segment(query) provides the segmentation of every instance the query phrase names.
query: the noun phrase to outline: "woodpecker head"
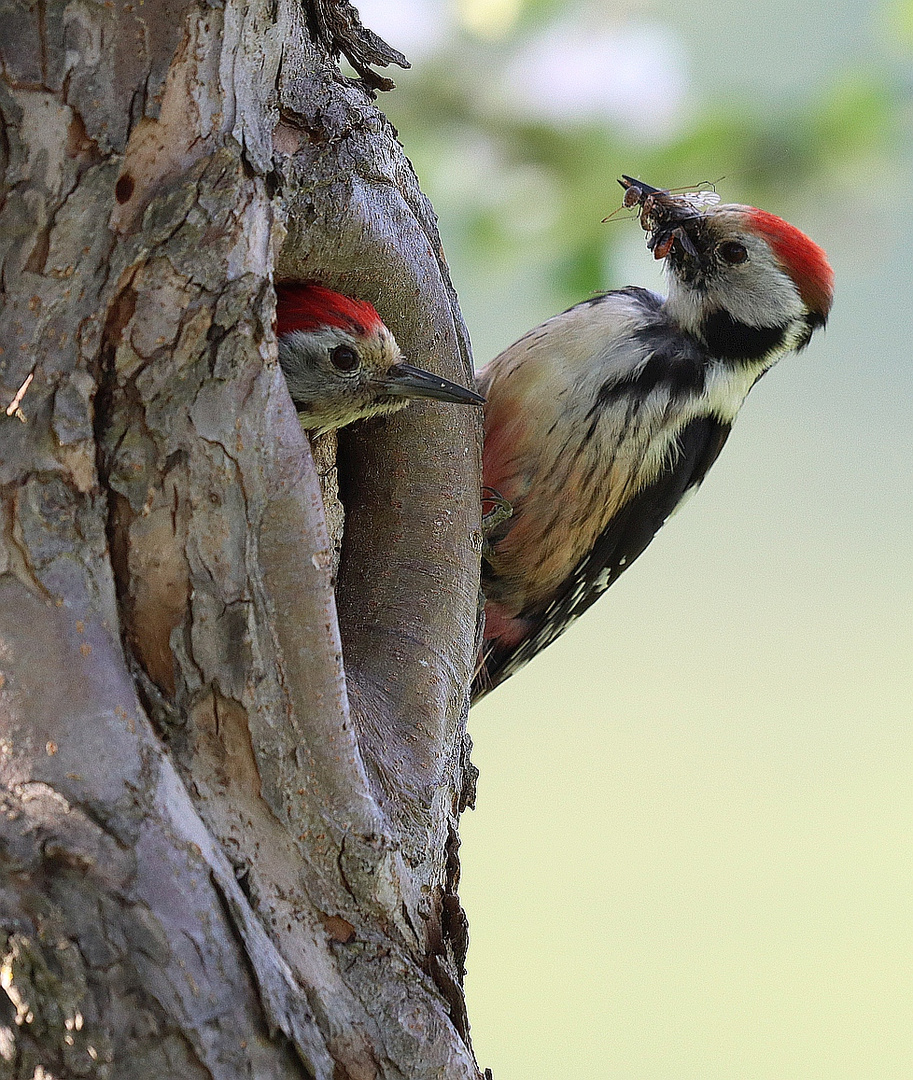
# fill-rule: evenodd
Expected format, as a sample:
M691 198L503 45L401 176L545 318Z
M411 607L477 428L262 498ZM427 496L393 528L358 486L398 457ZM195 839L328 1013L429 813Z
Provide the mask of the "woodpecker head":
M642 209L641 223L649 235L648 245L657 258L665 258L669 282L667 309L682 328L700 340L718 359L768 366L784 352L805 347L814 331L826 323L833 296L833 273L823 250L795 227L773 214L745 205L699 205L699 193L679 196L637 183L636 189ZM628 192L635 182L626 177Z
M393 413L405 407L411 399L421 397L464 404L483 405L484 398L468 389L403 362L397 343L371 304L345 296L319 285L282 283L276 284L278 356L303 427L322 433L368 417Z

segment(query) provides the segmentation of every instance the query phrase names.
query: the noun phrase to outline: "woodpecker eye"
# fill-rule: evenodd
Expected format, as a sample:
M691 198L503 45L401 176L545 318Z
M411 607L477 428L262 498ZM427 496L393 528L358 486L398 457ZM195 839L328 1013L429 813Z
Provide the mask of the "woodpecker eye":
M733 241L721 243L718 248L719 256L726 262L730 264L739 264L745 262L748 257L748 253L747 249L743 244Z
M343 345L339 345L332 349L330 353L330 358L331 362L336 369L345 372L351 372L359 366L360 359L355 349L349 346Z

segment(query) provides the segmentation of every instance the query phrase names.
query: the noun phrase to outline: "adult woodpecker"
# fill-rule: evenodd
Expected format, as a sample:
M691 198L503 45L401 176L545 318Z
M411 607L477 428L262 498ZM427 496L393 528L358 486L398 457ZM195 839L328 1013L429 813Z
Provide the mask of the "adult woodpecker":
M633 563L683 498L698 486L721 451L737 413L754 382L785 353L803 348L826 319L832 302L833 276L824 251L797 229L770 213L743 205L703 206L697 196L676 196L625 178L626 205L638 205L650 250L665 261L669 290L666 298L642 288L627 287L592 298L546 321L495 358L478 374L477 387L486 396L483 482L512 504L514 514L487 535L482 570L486 623L473 694L476 701L553 641Z
M482 405L485 399L474 391L404 362L396 341L372 305L314 284L277 283L276 329L278 340L278 357L302 426L319 434L368 417L393 413L405 407L414 398L427 398L463 404Z

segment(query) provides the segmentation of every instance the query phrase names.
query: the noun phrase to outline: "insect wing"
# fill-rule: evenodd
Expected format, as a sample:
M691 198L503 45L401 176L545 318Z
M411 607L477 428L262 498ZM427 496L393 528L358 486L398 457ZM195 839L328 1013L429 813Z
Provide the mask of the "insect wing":
M684 192L677 196L683 201L686 202L694 208L699 210L718 205L721 201L721 196L715 190L699 190L701 191Z
M697 190L655 188L630 176L624 175L617 181L625 189L622 206L603 219L603 223L610 221L622 210L641 206L641 223L645 230L649 231L657 225L663 208L674 213L685 209L698 213L721 202L721 197L715 189L715 184L709 182Z

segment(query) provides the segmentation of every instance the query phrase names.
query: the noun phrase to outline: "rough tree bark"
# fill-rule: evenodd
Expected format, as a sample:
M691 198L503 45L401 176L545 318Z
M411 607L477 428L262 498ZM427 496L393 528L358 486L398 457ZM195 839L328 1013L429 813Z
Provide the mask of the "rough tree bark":
M457 897L457 820L473 791L464 722L474 646L480 534L478 418L469 411L424 405L345 435L338 460L347 519L335 600L330 540L310 449L299 428L275 359L272 277L318 280L376 303L410 359L465 382L470 372L468 345L427 201L369 90L386 84L369 66L400 61L340 0L137 0L0 0L0 351L0 945L0 1077L285 1078L476 1077L460 987L467 930ZM363 80L342 79L332 57L344 51Z

